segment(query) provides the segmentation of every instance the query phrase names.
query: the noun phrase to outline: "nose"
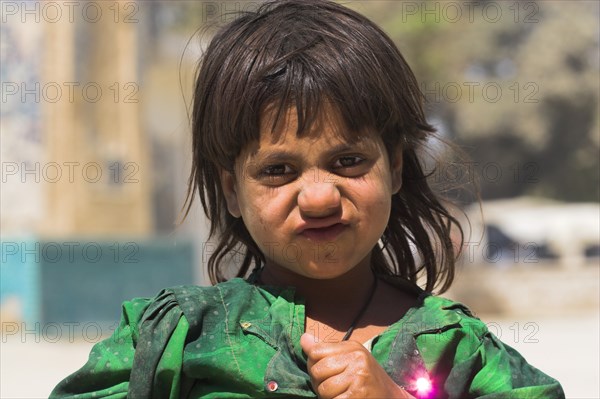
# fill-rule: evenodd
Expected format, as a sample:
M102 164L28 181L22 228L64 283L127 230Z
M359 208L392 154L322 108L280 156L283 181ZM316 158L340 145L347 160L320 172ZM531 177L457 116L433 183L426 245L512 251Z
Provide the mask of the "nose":
M341 195L335 183L334 182L322 181L324 179L312 179L306 178L298 196L298 205L302 214L308 217L323 217L331 215L340 209L341 203Z

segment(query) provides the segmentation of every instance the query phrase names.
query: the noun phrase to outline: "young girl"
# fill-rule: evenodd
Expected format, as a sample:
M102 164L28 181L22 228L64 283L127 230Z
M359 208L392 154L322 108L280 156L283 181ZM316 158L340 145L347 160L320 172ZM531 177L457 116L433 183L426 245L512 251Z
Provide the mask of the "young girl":
M123 305L123 319L113 337L95 346L85 367L58 384L51 397L170 398L315 398L564 398L560 384L525 362L518 353L498 340L463 305L429 294L437 286L442 292L452 283L456 251L450 235L459 225L428 185L418 154L434 130L426 121L416 79L392 41L372 21L342 6L326 0L285 0L264 4L255 12L244 14L217 32L202 60L196 83L193 113L193 161L188 206L197 192L211 224L211 235L219 237L218 248L207 263L213 287L184 286L166 289L153 299L135 299ZM227 280L226 264L241 253L235 278ZM421 276L425 282L424 290L416 285Z

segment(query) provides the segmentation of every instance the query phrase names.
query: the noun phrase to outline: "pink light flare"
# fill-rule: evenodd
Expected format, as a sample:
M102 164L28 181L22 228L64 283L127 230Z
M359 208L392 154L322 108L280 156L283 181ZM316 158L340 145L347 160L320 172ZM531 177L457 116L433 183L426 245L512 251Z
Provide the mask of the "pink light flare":
M416 391L418 398L428 398L432 392L433 388L432 384L429 378L425 377L420 377L416 379L415 383Z

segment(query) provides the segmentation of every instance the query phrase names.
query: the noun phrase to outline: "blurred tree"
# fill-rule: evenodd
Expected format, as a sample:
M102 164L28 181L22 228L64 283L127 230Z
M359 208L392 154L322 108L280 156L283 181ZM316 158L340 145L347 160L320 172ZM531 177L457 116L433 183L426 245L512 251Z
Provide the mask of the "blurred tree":
M535 195L570 201L599 201L600 146L599 101L599 3L595 1L507 2L478 1L474 2L434 1L371 1L348 4L378 22L398 45L422 83L422 89L428 100L428 111L432 121L439 121L441 133L451 137L464 147L472 159L469 166L479 178L482 197L486 199L524 195Z

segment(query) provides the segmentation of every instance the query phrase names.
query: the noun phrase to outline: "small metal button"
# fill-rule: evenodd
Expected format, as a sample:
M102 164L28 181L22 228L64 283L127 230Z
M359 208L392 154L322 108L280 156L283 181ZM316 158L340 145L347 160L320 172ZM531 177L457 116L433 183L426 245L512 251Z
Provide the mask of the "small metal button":
M414 351L414 355L416 356L419 355L419 350L415 349Z
M269 392L273 392L277 390L278 389L278 385L277 382L272 380L267 383L267 389Z
M253 323L247 322L242 322L241 325L242 328L245 329L249 328L252 324Z

